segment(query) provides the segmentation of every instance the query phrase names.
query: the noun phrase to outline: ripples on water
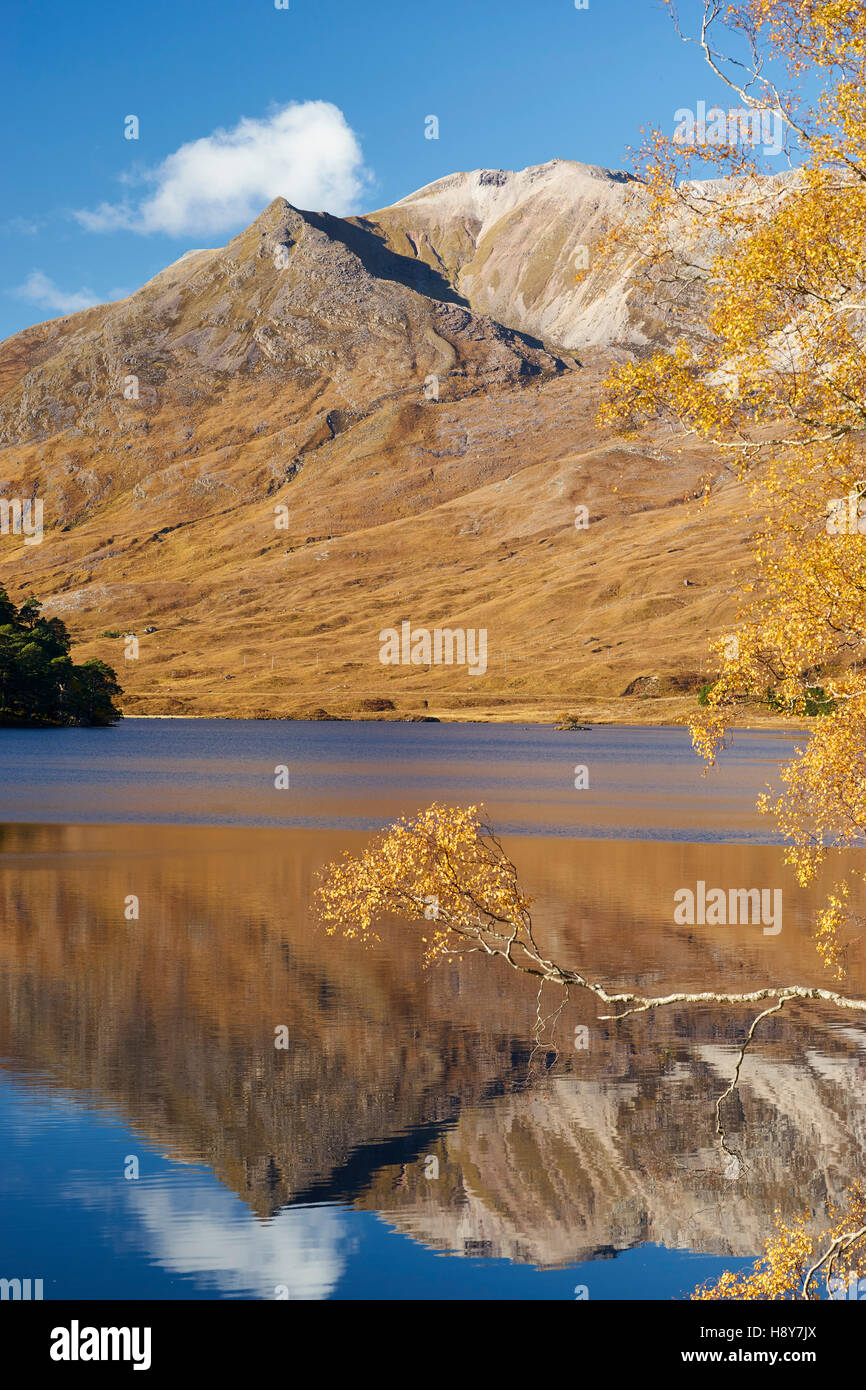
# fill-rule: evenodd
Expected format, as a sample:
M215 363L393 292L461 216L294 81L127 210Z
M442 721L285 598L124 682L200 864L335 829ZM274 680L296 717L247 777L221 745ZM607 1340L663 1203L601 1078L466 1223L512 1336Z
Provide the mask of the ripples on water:
M626 1298L681 1296L706 1277L750 1262L765 1241L775 1210L818 1209L850 1183L863 1137L864 1029L834 1015L794 1009L767 1021L727 1120L747 1163L738 1181L726 1179L712 1110L751 1015L692 1009L603 1024L589 998L574 997L558 1023L559 1055L529 1056L537 993L530 983L479 959L422 972L411 931L395 923L376 953L319 933L308 910L318 869L371 828L432 801L484 801L535 901L535 922L551 955L615 986L737 988L817 977L809 929L817 895L799 891L751 803L792 745L777 735L742 735L720 776L704 779L682 731L600 729L578 734L509 726L132 721L112 731L0 732L0 1022L2 1155L0 1159L0 1276L44 1278L46 1297L405 1297ZM676 927L672 893L701 879L726 886L784 886L784 930L775 938L754 927ZM290 765L290 791L273 789L276 764ZM590 767L590 791L573 789L577 763ZM129 894L139 898L139 920L124 919ZM275 1028L288 1028L289 1049L274 1049ZM577 1025L588 1027L589 1048L574 1049Z

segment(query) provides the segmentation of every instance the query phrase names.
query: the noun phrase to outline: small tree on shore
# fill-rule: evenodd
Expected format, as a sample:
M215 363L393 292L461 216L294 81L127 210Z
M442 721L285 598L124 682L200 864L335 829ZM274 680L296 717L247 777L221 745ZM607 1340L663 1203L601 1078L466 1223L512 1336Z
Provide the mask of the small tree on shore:
M46 619L41 616L41 605L33 598L26 599L18 609L4 590L0 589L0 724L27 725L108 725L123 717L115 702L121 691L115 671L101 660L94 659L75 665L70 656L72 641L65 626L60 619Z

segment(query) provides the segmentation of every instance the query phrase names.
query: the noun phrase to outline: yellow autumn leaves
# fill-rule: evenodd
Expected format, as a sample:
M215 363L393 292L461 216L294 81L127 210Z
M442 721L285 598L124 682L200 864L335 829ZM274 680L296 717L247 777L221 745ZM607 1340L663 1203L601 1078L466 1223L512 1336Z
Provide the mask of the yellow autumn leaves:
M757 149L714 147L684 150L656 131L645 144L634 200L639 230L613 233L606 254L621 256L627 236L633 281L670 322L689 322L688 339L611 370L601 416L627 433L660 420L716 446L719 481L732 471L747 483L753 538L753 581L742 589L736 626L713 641L720 672L692 726L693 745L712 763L744 704L762 703L799 724L815 715L805 749L783 773L784 793L765 805L790 843L788 856L803 884L813 878L828 855L863 842L866 825L866 536L858 529L857 500L866 472L866 265L866 8L849 0L753 0L718 13L734 44L745 37L755 58L755 81L737 96L775 107L798 149L793 170L769 177L761 173ZM842 930L855 922L850 875L839 877L815 926L819 948L828 965L842 967ZM696 158L732 176L725 184L695 184L685 178ZM807 75L821 95L810 104L793 78ZM793 79L787 91L777 85L780 69ZM828 526L834 502L844 522Z
M378 941L377 925L391 915L419 925L426 963L475 947L483 949L484 938L518 945L531 942L530 901L519 889L515 870L482 818L480 807L446 807L435 804L412 817L402 819L375 838L359 857L346 852L342 861L328 866L322 873L316 895L320 917L329 935L339 930L344 936L370 944Z
M856 1185L850 1190L842 1207L830 1209L828 1226L816 1235L813 1219L806 1213L787 1221L777 1216L775 1233L767 1243L764 1254L752 1270L741 1273L726 1271L715 1283L703 1285L691 1297L700 1301L732 1300L742 1301L803 1299L812 1300L827 1296L828 1291L836 1297L845 1297L852 1280L858 1281L866 1269L866 1198L862 1186Z

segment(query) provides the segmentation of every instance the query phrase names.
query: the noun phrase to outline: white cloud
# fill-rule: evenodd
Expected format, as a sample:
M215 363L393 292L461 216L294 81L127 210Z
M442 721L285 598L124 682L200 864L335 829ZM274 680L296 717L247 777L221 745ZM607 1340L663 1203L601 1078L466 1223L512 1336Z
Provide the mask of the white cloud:
M105 296L99 296L86 287L77 291L65 292L40 270L34 270L22 284L9 292L16 297L36 304L43 308L56 311L60 314L71 314L101 303L126 297L129 291L124 289L115 289Z
M350 210L368 181L360 144L339 108L325 100L289 104L262 121L244 118L231 130L218 129L208 136L182 145L144 178L153 185L153 191L139 202L103 203L95 209L77 211L74 215L87 230L100 232L125 229L143 233L163 232L170 235L209 234L239 229L253 220L273 198L281 195L296 206L339 214Z
M290 1299L318 1300L330 1297L346 1268L354 1246L347 1213L330 1207L284 1208L266 1221L253 1216L234 1194L222 1189L186 1181L176 1187L145 1180L130 1184L125 1194L145 1233L144 1243L151 1261L174 1274L189 1276L231 1294L252 1293L260 1298L274 1298L278 1285L286 1289Z

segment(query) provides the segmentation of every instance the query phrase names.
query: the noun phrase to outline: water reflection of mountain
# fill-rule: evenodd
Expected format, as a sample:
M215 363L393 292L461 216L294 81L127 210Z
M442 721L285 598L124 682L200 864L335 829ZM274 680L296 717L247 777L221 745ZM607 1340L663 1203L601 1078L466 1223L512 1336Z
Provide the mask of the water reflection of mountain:
M180 1162L204 1161L261 1216L298 1201L342 1199L372 1210L436 1249L553 1264L604 1255L647 1241L696 1250L749 1255L763 1244L775 1210L820 1212L858 1176L864 1137L863 1083L866 1033L855 1021L798 1006L768 1020L744 1068L740 1095L725 1107L728 1141L743 1152L744 1170L731 1182L714 1134L714 1099L726 1083L748 1013L682 1010L605 1025L587 997L574 998L559 1022L560 1057L553 1072L527 1077L535 992L530 983L480 960L423 973L408 933L395 929L375 954L318 933L307 914L317 865L339 852L347 838L323 833L58 826L7 832L0 861L0 1050L11 1068L96 1098ZM613 983L659 987L740 987L817 979L817 963L805 930L809 899L793 890L777 848L523 840L509 846L537 903L536 921L551 952ZM672 925L672 894L699 877L725 886L785 884L785 928L775 939L749 926L715 934ZM589 1050L576 1052L571 1043L578 1022L590 1026ZM854 959L848 991L866 994L862 964ZM123 904L131 893L139 898L140 920L125 921ZM274 1029L289 1028L290 1048L275 1050Z

